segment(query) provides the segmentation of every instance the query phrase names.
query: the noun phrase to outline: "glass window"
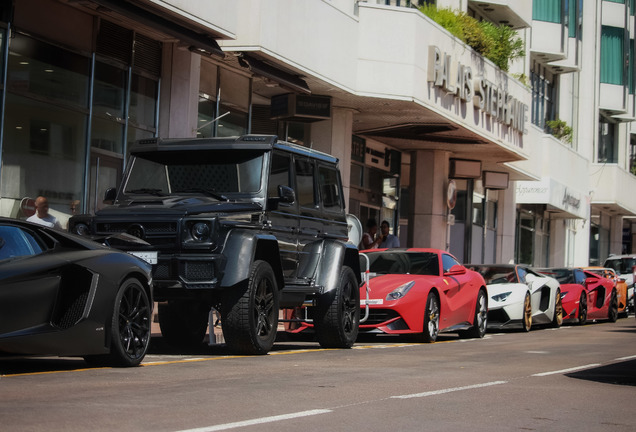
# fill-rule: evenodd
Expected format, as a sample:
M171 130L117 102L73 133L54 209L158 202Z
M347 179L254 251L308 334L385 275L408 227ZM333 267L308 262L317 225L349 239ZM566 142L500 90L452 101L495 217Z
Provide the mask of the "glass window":
M77 106L83 108L87 108L89 90L90 59L80 55L31 38L17 32L12 39L10 45L7 85L9 90L16 93L32 95L38 98L46 98Z
M96 61L95 66L94 91L93 102L93 114L107 117L113 120L124 121L125 98L126 78L127 74L125 70L102 62Z
M149 128L156 128L157 98L158 100L158 83L156 79L152 79L138 74L133 73L132 76L130 96L130 102L128 118L138 126Z
M328 211L340 211L342 208L342 202L341 191L338 179L338 171L332 167L323 165L319 165L319 186L323 208Z
M210 99L206 96L199 94L198 112L197 138L209 138L214 136L214 125L213 121L215 118L216 103L214 99Z
M556 23L561 23L561 16L562 0L533 0L533 20Z
M597 162L602 163L616 163L618 160L618 144L616 134L616 126L614 123L610 123L601 118L599 121L599 134L597 158Z
M628 78L629 90L629 94L635 94L635 79L634 75L636 72L635 63L636 63L634 39L630 39L629 60Z
M624 29L615 27L606 26L602 26L601 33L601 42L600 81L603 83L620 85L624 85L623 76L623 65L625 56L624 47Z
M91 131L91 146L97 148L121 154L123 151L124 129L124 125L114 121L102 119L95 116L92 120Z
M39 243L32 234L18 227L8 226L0 226L0 260L24 256L30 256L39 254L43 252L43 249Z
M290 164L290 156L277 152L273 153L273 154L269 179L268 186L268 197L272 197L276 198L279 197L278 186L290 186L289 178Z
M442 254L442 261L443 269L444 273L450 270L454 265L458 265L459 263L451 256L446 254Z
M1 197L19 200L25 197L47 196L52 209L69 213L69 202L82 197L86 148L85 148L87 116L81 113L9 93L6 100L5 121L2 162Z
M296 172L296 192L299 205L305 207L314 207L318 204L314 190L314 164L310 161L297 159L295 164Z

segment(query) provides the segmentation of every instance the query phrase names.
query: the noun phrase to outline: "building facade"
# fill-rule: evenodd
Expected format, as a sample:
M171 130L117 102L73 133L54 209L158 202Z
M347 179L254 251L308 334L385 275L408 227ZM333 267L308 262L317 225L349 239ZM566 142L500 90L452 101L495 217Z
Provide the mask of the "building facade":
M450 8L478 20L511 27L524 43L525 56L511 63L508 73L427 17L414 1L294 0L220 2L164 0L0 0L0 216L23 218L32 213L34 197L47 195L53 213L64 222L75 210L90 213L101 209L103 193L121 179L129 143L144 137L202 137L265 133L330 153L339 158L349 211L362 219L387 220L403 245L448 249L463 262L521 262L539 265L584 265L632 248L630 216L636 216L636 200L624 193L636 179L631 170L634 148L631 123L634 118L633 68L621 61L618 71L600 66L633 53L633 4L606 0L586 2L569 0L436 1L439 8ZM559 124L572 127L571 139L557 132Z

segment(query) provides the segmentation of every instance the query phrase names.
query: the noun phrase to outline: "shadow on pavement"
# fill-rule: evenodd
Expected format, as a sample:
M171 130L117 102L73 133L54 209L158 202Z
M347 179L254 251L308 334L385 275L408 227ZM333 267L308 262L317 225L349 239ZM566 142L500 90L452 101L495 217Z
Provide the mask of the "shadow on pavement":
M636 360L629 360L618 363L566 374L565 376L572 378L609 384L636 386Z

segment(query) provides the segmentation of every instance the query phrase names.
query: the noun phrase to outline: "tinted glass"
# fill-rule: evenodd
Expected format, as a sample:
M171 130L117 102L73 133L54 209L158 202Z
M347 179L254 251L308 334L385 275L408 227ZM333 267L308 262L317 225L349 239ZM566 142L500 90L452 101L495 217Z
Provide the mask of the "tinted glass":
M370 264L370 272L378 274L411 274L439 276L439 260L437 254L428 252L378 252L367 254ZM366 261L361 261L361 267L366 269Z
M314 166L313 162L305 160L296 160L295 166L296 168L296 192L299 205L305 207L313 207L317 205L316 198L314 191Z
M31 233L17 227L0 225L0 260L1 260L24 256L30 256L39 254L43 252L43 250L39 243Z
M513 267L482 266L478 266L473 268L473 270L478 271L482 276L487 284L495 284L514 283L518 283L517 276Z

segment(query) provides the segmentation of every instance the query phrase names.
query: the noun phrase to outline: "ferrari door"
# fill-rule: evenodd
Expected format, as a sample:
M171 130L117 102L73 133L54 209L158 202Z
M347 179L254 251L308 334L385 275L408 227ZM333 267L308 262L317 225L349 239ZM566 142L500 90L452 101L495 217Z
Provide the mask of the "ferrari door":
M474 313L473 305L476 297L476 292L469 286L470 276L467 271L460 273L451 272L451 269L458 269L454 266L462 266L450 255L446 254L442 254L443 274L454 273L444 277L443 291L446 299L446 315L442 309L442 318L445 321L439 325L443 328L466 322L470 322Z

